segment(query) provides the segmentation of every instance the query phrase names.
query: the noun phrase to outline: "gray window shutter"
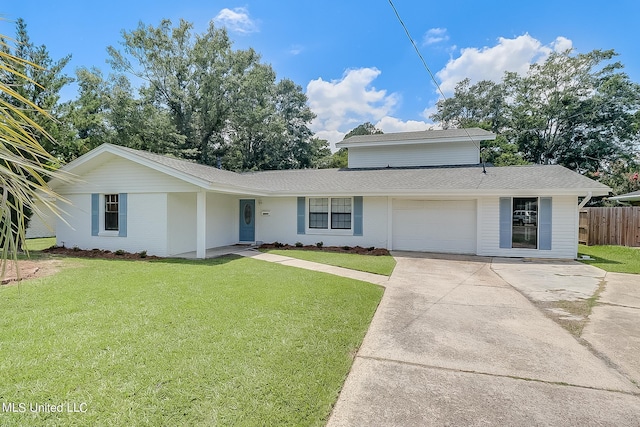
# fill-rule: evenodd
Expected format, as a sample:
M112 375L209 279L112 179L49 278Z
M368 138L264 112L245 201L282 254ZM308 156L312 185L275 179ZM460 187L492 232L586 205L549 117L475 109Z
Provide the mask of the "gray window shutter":
M500 228L499 231L499 248L511 248L512 246L512 199L508 197L500 197L499 214L500 214L499 223Z
M91 196L91 236L98 236L99 230L99 194L93 193Z
M541 250L552 250L552 198L544 197L540 199L540 205L538 214L539 248Z
M305 213L306 201L305 197L297 197L297 234L305 234Z
M363 236L363 196L354 196L354 205L353 214L354 218L353 231L354 236Z
M127 237L127 193L120 193L118 199L118 237Z

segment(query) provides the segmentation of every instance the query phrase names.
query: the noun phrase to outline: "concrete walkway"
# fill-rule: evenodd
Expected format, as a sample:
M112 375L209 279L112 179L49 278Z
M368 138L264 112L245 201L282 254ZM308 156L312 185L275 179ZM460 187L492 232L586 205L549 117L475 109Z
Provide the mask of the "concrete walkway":
M364 272L307 261L284 256L261 252L257 250L252 249L234 253L237 255L248 257L265 261L278 263L284 265L311 270L323 272L340 276L368 282L376 284L385 285L389 282L389 277L381 275Z

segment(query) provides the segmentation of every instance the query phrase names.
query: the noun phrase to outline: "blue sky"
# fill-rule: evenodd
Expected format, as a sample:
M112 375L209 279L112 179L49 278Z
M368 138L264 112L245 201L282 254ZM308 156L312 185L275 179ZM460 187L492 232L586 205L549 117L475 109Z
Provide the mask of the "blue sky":
M108 73L106 47L120 43L122 30L133 30L140 21L156 26L163 17L177 22L181 18L194 22L196 32L204 31L210 21L227 28L236 48L254 47L262 56L263 61L271 64L280 78L290 78L303 88L317 117L312 126L317 135L333 142L341 140L345 133L362 122L369 121L388 132L426 129L432 125L428 118L438 98L435 87L411 45L387 0L270 1L164 0L59 1L24 0L4 3L0 8L0 13L6 20L25 19L33 43L46 45L55 60L72 53L72 61L65 71L72 76L76 68L96 66ZM632 80L640 83L640 56L638 52L640 4L637 0L613 0L608 2L540 0L535 2L450 0L446 2L395 0L395 5L429 66L448 96L459 79L500 79L504 70L525 71L530 63L543 59L550 51L572 47L582 54L596 49L615 49ZM12 22L0 22L0 33L14 35ZM64 94L68 99L75 97L75 88L68 88Z

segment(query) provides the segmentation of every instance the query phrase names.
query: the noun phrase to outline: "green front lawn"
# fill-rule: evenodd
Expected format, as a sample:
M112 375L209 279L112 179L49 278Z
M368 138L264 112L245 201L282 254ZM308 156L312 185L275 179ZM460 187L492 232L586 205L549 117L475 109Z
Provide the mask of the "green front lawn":
M27 404L26 413L0 412L0 425L324 425L382 295L382 289L372 284L250 259L229 257L205 261L165 260L151 262L65 258L63 271L50 277L0 287L0 401ZM77 404L85 413L31 413L28 404Z
M35 251L41 251L55 245L56 243L56 237L51 237L49 238L39 238L27 239L25 242L26 247L30 252Z
M588 255L596 259L592 260L580 260L580 261L602 269L606 271L615 272L640 274L640 249L621 246L611 246L607 245L599 246L593 246L579 245L579 255Z
M270 249L265 252L279 255L288 256L294 258L356 270L383 275L390 276L396 264L395 258L388 256L377 256L330 252L310 250L292 250Z

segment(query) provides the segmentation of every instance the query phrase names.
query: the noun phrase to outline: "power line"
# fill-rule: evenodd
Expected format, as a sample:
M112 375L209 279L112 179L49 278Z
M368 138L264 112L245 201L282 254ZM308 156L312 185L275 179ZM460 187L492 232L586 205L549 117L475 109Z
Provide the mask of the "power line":
M417 46L409 31L404 22L400 16L399 13L392 0L388 0L388 1L394 12L399 22L403 28L409 40L434 84L435 84L440 94L446 102L447 98L441 88L435 77ZM478 148L483 168L483 173L486 173L485 165L483 157L481 147L473 139L467 130L463 128L467 136L474 145Z
M445 100L447 99L442 90L440 86L436 80L434 75L428 66L425 59L421 53L402 19L399 14L392 0L388 0L397 18L420 59L424 67L429 74L432 80L436 86L441 95Z

